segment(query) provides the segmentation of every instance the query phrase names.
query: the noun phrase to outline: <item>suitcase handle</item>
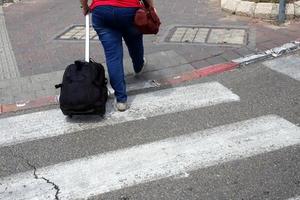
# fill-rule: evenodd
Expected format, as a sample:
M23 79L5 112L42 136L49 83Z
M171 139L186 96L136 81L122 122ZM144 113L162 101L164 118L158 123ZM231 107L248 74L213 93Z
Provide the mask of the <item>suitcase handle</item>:
M88 13L85 17L85 61L88 62L89 62L89 56L90 58L89 51L90 47L89 40L90 30L89 19L90 21L89 16L89 15Z

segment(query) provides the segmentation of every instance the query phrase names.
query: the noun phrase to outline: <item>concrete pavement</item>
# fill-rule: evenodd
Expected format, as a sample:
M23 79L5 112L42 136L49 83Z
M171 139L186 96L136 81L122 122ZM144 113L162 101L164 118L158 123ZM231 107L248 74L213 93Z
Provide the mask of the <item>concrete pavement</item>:
M149 72L139 84L156 79L160 79L187 71L225 62L264 50L276 47L299 38L299 25L297 21L278 27L262 22L241 17L229 16L221 11L220 2L216 0L199 2L195 0L186 5L180 0L173 2L170 10L170 5L163 1L157 1L157 8L163 23L160 33L156 36L145 36L145 49L147 56L153 64L148 68ZM7 104L26 101L58 94L53 85L60 81L62 73L66 66L75 60L83 58L84 44L83 40L58 40L57 37L71 28L84 23L77 0L72 3L66 2L24 0L4 8L5 24L1 20L3 33L6 27L10 39L1 40L2 46L12 46L5 51L11 55L5 57L9 60L2 60L2 69L10 59L11 67L5 67L13 72L4 70L2 74L3 78L0 82L1 104ZM96 61L104 62L103 52L96 38L91 44L91 55ZM171 42L168 40L174 38L178 27L188 27L182 42ZM129 76L133 72L129 60L127 51L125 50L126 71ZM234 36L236 30L244 31L242 35L238 34ZM175 57L180 61L176 64L171 62ZM198 35L193 36L193 29L198 30ZM195 37L195 40L188 41L188 37ZM209 30L201 35L200 30ZM20 74L14 78L10 74ZM229 38L236 38L235 42ZM244 42L240 42L244 36Z
M296 41L291 45L300 45L297 41L299 28L297 21L280 28L263 23L224 15L220 9L217 1L192 1L188 4L176 0L170 7L170 2L158 1L158 8L166 22L160 35L147 37L145 42L147 55L150 59L150 66L142 78L137 79L129 75L127 79L130 89L130 109L124 113L115 112L108 101L108 113L104 119L97 116L66 118L62 115L54 98L44 97L55 92L51 84L58 82L65 65L82 56L83 49L80 41L71 42L54 40L55 36L64 32L80 21L81 17L76 3L70 4L67 10L61 9L67 7L65 2L27 0L4 9L7 28L20 73L20 77L1 81L1 103L11 102L21 107L26 105L26 101L14 103L28 95L28 99L43 97L35 102L38 107L14 112L5 112L0 115L0 199L106 199L111 200L170 199L267 199L294 200L300 197L300 145L299 141L300 111L299 50L274 59L281 51L262 52L290 41ZM220 41L229 41L228 37L236 31L224 31L224 27L229 26L235 30L243 28L251 37L251 30L256 27L256 36L249 40L256 45L256 49L248 46L235 46L205 43L209 40L210 35L201 43L193 44L176 42L171 44L166 42L176 31L176 26L188 24L198 25L197 32L212 24L211 31L226 33L224 38L214 38ZM262 53L253 56L273 59L240 66L231 61L257 51ZM165 80L171 84L158 85L153 79ZM99 58L101 50L96 43L92 43L93 48L100 50L94 55ZM247 62L247 58L237 59L242 63ZM64 21L60 23L61 15L65 15ZM186 29L186 33L192 34L192 29ZM214 65L225 62L229 65ZM77 19L73 14L78 10ZM130 75L130 65L126 69ZM26 22L20 25L22 18ZM163 12L167 7L170 12ZM52 101L53 105L44 104ZM54 9L58 14L53 16Z
M69 119L62 117L58 108L51 107L2 115L0 121L5 127L3 141L9 141L7 137L24 138L16 143L8 143L0 146L1 164L0 184L2 199L34 198L47 199L73 199L78 197L92 199L242 199L297 199L300 193L299 186L300 176L299 172L300 152L299 146L300 102L299 79L292 76L299 73L299 68L292 68L300 54L295 54L268 61L252 64L235 70L170 87L152 91L144 90L132 96L132 109L124 113L109 112L105 120L94 117ZM143 108L136 105L154 104L143 116ZM150 98L165 98L163 105ZM294 73L279 71L283 65ZM214 104L215 99L220 101L222 97L228 100ZM115 119L121 123L111 124ZM217 87L211 85L222 86L220 91ZM22 135L32 138L26 140ZM182 99L186 95L192 97ZM239 97L231 99L232 95ZM31 136L35 131L37 136ZM58 130L62 134L55 134Z

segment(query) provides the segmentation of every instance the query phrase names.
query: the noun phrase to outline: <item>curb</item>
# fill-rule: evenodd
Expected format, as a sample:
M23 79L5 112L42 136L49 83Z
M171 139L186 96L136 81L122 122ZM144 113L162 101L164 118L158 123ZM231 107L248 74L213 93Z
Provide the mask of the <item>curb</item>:
M167 79L161 80L152 80L156 83L156 87L174 85L198 79L204 77L210 76L216 74L222 73L236 68L240 66L244 66L253 63L270 58L276 58L283 55L300 49L300 38L292 42L284 44L284 45L255 54L248 55L237 59L235 59L229 62L212 65L202 68L183 73L183 74ZM54 105L58 104L58 96L47 96L32 100L18 102L11 104L0 104L0 115L7 113L14 112L36 108L39 108L45 106Z
M251 1L235 0L221 0L221 8L226 12L237 15L258 18L262 19L275 20L279 13L279 3L256 3ZM300 17L300 0L299 0L292 3L287 3L286 6L286 13L287 19L292 19Z

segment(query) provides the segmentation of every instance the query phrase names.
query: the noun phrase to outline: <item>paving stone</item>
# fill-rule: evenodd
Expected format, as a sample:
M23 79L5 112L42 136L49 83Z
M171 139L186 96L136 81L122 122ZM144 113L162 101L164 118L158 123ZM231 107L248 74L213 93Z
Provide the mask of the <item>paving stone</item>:
M234 52L240 55L240 57L242 57L255 53L255 51L253 51L245 47L241 48L232 50Z
M172 42L181 42L182 41L182 37L184 36L180 35L173 35L170 40Z
M235 13L236 11L236 9L241 2L241 0L229 0L225 2L224 3L222 7L222 9L226 11L231 13Z
M209 66L210 65L212 65L205 60L200 60L202 61L197 61L190 64L196 69L198 69Z
M62 81L64 70L60 70L62 71L56 71L52 73L51 79L52 83L58 84L62 82Z
M194 39L199 29L197 28L188 28L183 38L182 37L182 42L193 42Z
M152 54L150 54L146 56L147 62L147 68L145 68L145 72L149 71L153 71L162 69L167 68L173 66L177 66L182 65L187 63L187 62L184 57L181 56L174 51L172 49L171 51L167 51L159 52Z
M127 59L125 59L124 62L124 71L125 75L133 75L134 73L133 65L131 59L129 58ZM108 73L107 66L106 67L106 75L108 78Z
M188 61L183 57L172 50L168 51L163 51L151 54L146 55L145 57L147 61L147 64L145 70L144 68L144 72L160 70L161 69L167 68L172 66L176 66L188 63ZM128 75L132 75L135 73L133 67L132 62L130 58L124 60L124 72L126 76ZM106 63L103 63L106 73L106 77L108 77L108 72L107 68Z
M9 103L16 103L24 101L32 100L36 98L36 96L32 93L25 93L23 92L22 94L14 95L13 97L13 101Z
M290 4L286 4L286 15L287 19L293 19L295 16L295 7L293 3L288 3Z
M250 17L254 16L255 6L256 8L256 3L254 2L243 1L239 4L238 5L236 10L236 14L244 16L250 16Z
M13 51L12 48L7 30L2 7L0 6L0 16L0 73L0 80L10 79L19 77L20 76L15 56Z
M237 44L239 45L244 44L245 30L231 29L230 30L226 29L212 29L212 30L208 39L208 43L223 44Z
M228 62L221 56L215 56L217 57L212 57L205 60L207 62L211 65L213 65Z
M221 5L222 9L223 7L227 2L227 1L231 1L229 0L221 0Z
M205 43L206 41L207 36L210 29L206 28L200 28L197 33L195 37L194 42Z
M30 77L22 77L22 78L18 80L18 82L20 85L23 93L26 93L31 91L32 85L32 79L31 81Z
M83 40L85 39L85 27L79 26L81 27L76 26L78 27L74 27L61 35L57 38L61 39L65 39L70 40L70 39ZM97 35L96 31L92 28L90 28L90 39L98 39L94 37Z
M272 18L271 14L274 6L276 4L272 3L258 3L256 4L255 13L255 17L267 19L271 19Z
M187 31L187 28L177 28L170 40L172 42L181 42L183 37L184 36L186 31Z
M257 46L258 49L263 50L268 50L273 48L277 46L278 45L273 42L274 41L269 41L267 42L259 43Z
M233 44L235 44L239 45L244 44L244 36L237 36L235 37L230 37L226 38L226 43Z
M220 56L223 58L227 61L229 61L242 57L240 55L233 51L226 51Z
M49 81L51 77L49 73L44 73L46 74L40 74L31 76L30 78L33 84L34 83L38 83L49 82Z
M31 90L33 91L42 90L43 90L43 85L39 84L32 84Z
M0 89L4 89L8 88L11 84L11 82L10 84L11 80L0 80Z
M141 75L146 79L149 80L159 80L169 78L173 76L181 74L189 71L194 70L194 68L192 65L188 64L184 64L179 66L174 67L170 67L160 70L147 72Z
M36 98L48 96L54 96L56 94L55 90L43 89L45 90L36 90L35 93Z
M298 1L294 3L295 9L295 15L296 17L300 17L300 1Z
M222 43L224 40L224 36L227 31L224 29L212 29L207 41L209 43Z
M8 104L13 102L13 96L9 94L9 95L2 96L1 94L0 99L0 100L2 104Z
M270 18L274 20L277 19L278 19L279 11L279 4L277 3L273 5L272 11L270 17Z
M23 94L22 89L20 85L15 85L11 87L10 88L10 94L13 96L21 96L19 95Z

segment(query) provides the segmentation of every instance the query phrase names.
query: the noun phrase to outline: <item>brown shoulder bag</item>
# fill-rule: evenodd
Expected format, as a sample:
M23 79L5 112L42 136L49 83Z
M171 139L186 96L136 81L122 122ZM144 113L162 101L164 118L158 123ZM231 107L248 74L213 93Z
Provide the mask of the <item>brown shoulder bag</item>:
M155 8L154 8L150 6L149 5L146 0L142 0L141 3L143 6L143 7L137 10L134 20L134 22L136 26L141 33L146 34L156 34L159 32L159 28L161 23L159 18L156 12Z

